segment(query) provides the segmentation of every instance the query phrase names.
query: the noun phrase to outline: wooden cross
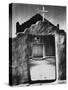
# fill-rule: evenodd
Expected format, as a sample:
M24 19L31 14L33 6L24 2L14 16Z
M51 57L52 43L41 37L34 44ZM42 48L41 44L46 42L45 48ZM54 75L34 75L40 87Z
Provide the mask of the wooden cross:
M46 12L49 12L43 8L45 7L43 5L42 10L37 9L37 11L41 12L43 16L43 22L44 20L44 16Z

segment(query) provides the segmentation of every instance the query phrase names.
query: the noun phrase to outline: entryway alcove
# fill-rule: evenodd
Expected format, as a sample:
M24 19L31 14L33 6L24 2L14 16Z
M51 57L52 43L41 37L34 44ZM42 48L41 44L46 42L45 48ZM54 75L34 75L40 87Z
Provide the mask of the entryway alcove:
M41 83L41 81L54 80L56 79L56 74L55 76L56 72L56 62L55 47L55 39L54 35L28 35L29 46L30 50L28 51L30 51L29 58L29 64L30 74L31 80L32 82L36 82L40 81Z

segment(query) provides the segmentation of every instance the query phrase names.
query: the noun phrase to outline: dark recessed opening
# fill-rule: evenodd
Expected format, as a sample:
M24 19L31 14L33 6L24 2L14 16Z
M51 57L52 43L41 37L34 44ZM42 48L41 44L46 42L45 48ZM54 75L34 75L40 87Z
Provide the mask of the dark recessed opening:
M49 56L55 56L55 39L53 35L48 35L44 36L30 36L30 40L32 45L31 50L31 57L36 58L41 58Z

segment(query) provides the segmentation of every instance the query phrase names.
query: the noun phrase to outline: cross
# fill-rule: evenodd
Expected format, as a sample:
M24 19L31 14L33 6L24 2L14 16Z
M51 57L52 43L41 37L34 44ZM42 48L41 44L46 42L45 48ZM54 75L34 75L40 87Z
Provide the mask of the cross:
M43 17L43 22L44 20L44 16L46 12L49 12L43 8L45 7L43 5L42 10L37 9L38 11L42 13Z

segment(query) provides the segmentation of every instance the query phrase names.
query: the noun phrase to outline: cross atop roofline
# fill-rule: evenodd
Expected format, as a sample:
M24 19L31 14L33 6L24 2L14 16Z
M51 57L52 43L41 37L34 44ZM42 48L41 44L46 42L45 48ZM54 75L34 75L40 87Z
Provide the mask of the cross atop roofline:
M49 12L46 10L45 9L43 5L42 10L38 9L37 10L37 11L42 13L43 18L43 22L44 20L45 13Z

